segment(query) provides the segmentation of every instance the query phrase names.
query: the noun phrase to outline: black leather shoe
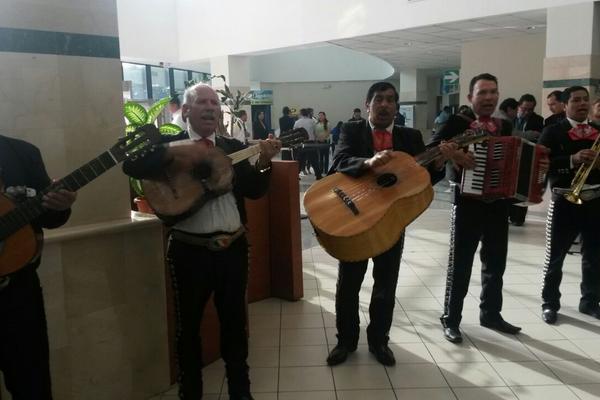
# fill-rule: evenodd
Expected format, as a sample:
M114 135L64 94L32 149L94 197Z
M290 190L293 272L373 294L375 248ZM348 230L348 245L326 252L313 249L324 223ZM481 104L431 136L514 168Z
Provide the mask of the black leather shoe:
M556 323L557 319L557 311L552 309L546 308L542 310L542 318L544 322L548 324L552 324Z
M484 327L496 330L503 333L512 334L516 334L521 331L521 327L515 326L507 322L500 317L498 319L492 320L484 319L480 319L480 325Z
M463 340L461 333L458 327L443 327L443 332L445 339L453 343L461 343Z
M396 361L393 353L387 344L381 344L377 345L369 345L369 351L374 354L376 359L382 364L386 366L391 366L395 365Z
M589 315L597 319L600 319L600 306L597 304L580 304L579 307L579 311L584 314Z
M348 357L349 353L353 352L355 349L350 350L345 346L341 344L337 344L331 351L328 356L326 360L328 365L332 366L340 364L346 361L347 357Z

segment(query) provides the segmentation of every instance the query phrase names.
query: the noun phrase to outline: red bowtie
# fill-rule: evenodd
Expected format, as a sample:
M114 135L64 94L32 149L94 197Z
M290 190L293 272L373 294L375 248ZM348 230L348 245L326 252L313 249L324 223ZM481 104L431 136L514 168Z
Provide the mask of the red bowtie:
M494 132L495 134L498 129L498 127L493 119L488 117L489 118L480 118L474 121L470 124L471 129L478 130L483 130L493 134Z
M197 141L204 144L206 148L210 148L214 147L214 143L209 139L205 137L202 138L198 140Z
M570 129L568 133L570 139L574 141L585 140L590 140L595 141L599 135L599 131L590 125L586 124L577 124L577 126Z
M392 149L393 145L392 138L392 134L386 130L373 130L373 142L375 151L378 152L385 150Z

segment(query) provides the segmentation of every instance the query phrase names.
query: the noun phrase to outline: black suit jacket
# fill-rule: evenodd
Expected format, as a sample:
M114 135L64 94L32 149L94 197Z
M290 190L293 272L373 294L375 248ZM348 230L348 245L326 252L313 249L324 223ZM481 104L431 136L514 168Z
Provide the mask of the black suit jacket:
M523 131L535 131L540 132L543 130L544 126L544 121L543 117L533 112L528 118L525 122L522 127L516 127L519 129Z
M569 187L577 169L571 169L570 160L570 156L583 149L591 148L593 140L582 140L574 141L570 139L568 133L572 127L569 120L565 119L558 123L547 127L543 131L538 143L550 148L550 167L548 173L548 177L552 188L557 187L567 188ZM596 169L591 171L586 183L591 184L600 184L600 171ZM600 126L594 125L596 129L600 130Z
M554 114L550 116L544 120L544 127L547 127L556 124L560 122L566 118L566 114L563 110L563 112L556 114Z
M361 121L347 122L342 127L340 137L329 173L340 172L357 177L366 171L363 165L366 160L372 157L375 153L373 142L372 129L365 119ZM406 127L394 126L392 134L393 146L393 150L405 152L413 156L420 154L426 150L420 131ZM445 174L444 170L438 171L431 164L428 169L430 173L432 184L436 183L443 178Z
M21 140L15 139L0 135L0 176L5 188L13 186L25 186L34 189L39 192L45 189L51 184L51 180L48 175L39 150L36 146ZM55 228L61 226L68 220L71 210L70 209L63 211L54 211L48 210L31 223L38 232L43 228Z
M247 220L244 204L244 197L255 199L259 198L265 194L268 188L270 172L262 173L248 162L248 160L244 160L234 165L234 182L233 191L242 222L246 224ZM134 161L128 160L123 163L123 171L128 175L138 179L150 178L160 175L166 166L165 153L167 148L163 147L157 147L154 151L146 153L144 156ZM230 154L248 147L234 138L220 136L216 136L215 145L222 149L226 154ZM187 131L183 131L177 135L171 136L163 136L161 143L167 143L175 141L189 139L189 135Z

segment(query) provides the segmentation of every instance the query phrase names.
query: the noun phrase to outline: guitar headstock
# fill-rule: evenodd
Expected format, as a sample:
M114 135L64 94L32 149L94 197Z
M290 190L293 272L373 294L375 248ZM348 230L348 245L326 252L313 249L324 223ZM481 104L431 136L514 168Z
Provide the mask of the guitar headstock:
M118 163L119 162L129 159L134 159L144 155L147 151L151 151L156 144L160 143L161 139L161 134L156 126L152 124L146 124L136 129L134 132L128 133L123 137L119 139L115 145L111 147L109 151Z
M471 144L483 142L489 138L489 134L483 130L476 130L468 129L462 134L453 138L451 141L457 143L459 147L463 147L467 146Z
M309 139L308 133L305 128L297 128L283 133L279 136L279 140L282 142L282 146L287 147L303 143Z

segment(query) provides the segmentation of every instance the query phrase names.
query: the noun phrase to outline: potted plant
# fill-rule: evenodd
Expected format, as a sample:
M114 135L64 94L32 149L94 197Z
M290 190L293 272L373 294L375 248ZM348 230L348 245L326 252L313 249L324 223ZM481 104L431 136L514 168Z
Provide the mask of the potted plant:
M142 126L148 124L154 124L156 120L166 105L169 103L170 97L165 97L156 102L147 110L140 104L133 101L129 101L125 102L123 110L124 115L128 122L126 129L126 133L130 133ZM134 202L139 212L148 213L154 213L144 196L142 186L140 181L130 177L129 179L131 188L137 196L134 198ZM167 123L158 127L160 133L164 135L172 135L177 134L182 130L178 125Z

